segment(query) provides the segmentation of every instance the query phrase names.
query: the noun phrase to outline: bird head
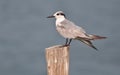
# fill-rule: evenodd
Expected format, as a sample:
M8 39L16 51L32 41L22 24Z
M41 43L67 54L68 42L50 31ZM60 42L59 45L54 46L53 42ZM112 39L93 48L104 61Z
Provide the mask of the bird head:
M65 13L64 15L63 11L57 11L57 12L52 15L53 16L49 16L46 18L57 18L55 19L65 18Z

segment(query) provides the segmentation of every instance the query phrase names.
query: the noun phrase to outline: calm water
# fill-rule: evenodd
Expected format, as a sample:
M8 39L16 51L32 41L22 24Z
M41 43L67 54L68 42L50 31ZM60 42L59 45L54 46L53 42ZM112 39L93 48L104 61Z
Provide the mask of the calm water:
M95 46L100 50L97 52L91 48L83 44L76 40L72 42L72 45L70 49L70 75L120 75L120 41L119 43L120 33L120 1L118 0L58 0L5 0L0 0L0 75L47 75L46 66L45 55L45 48L55 45L62 44L65 42L65 39L62 37L56 32L54 23L55 19L47 19L46 17L53 14L55 12L59 10L61 10L65 12L68 19L73 21L78 25L84 28L88 32L93 34L97 34L108 37L108 39L99 41L94 41Z

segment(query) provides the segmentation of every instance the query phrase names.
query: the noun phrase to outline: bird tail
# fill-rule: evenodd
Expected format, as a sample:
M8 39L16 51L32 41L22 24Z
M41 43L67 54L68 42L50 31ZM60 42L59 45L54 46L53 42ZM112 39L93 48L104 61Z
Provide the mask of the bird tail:
M90 40L97 40L102 39L106 39L107 37L100 36L96 35L90 35L88 36L92 39Z
M91 47L97 51L99 50L94 46L90 40L89 40L78 38L75 39L79 40L90 47Z

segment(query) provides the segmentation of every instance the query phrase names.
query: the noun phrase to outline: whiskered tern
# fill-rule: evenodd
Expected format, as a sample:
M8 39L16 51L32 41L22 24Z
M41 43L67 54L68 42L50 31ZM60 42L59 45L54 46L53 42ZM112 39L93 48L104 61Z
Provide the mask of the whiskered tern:
M98 50L92 43L91 41L94 40L104 39L107 38L102 36L96 35L87 34L83 28L76 25L72 22L67 19L66 18L65 13L64 15L63 11L57 11L57 12L52 15L53 16L49 16L46 18L55 18L56 20L56 28L59 33L66 39L66 41L64 45L65 46L69 46L73 38L74 39L78 40L93 48L96 50Z

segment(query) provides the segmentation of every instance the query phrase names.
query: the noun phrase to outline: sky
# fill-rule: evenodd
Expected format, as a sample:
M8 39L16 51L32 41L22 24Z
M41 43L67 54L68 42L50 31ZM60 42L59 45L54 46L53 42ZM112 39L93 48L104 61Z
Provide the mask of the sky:
M73 21L76 25L83 27L86 31L87 33L100 35L108 37L107 39L93 41L93 43L99 50L100 51L96 51L77 40L73 40L70 47L70 75L120 75L120 44L119 40L120 36L120 8L120 0L0 0L0 75L47 75L47 69L45 55L45 48L47 48L56 45L60 45L64 44L65 40L62 36L61 37L55 28L55 19L47 19L46 17L60 10L64 12L69 20Z

